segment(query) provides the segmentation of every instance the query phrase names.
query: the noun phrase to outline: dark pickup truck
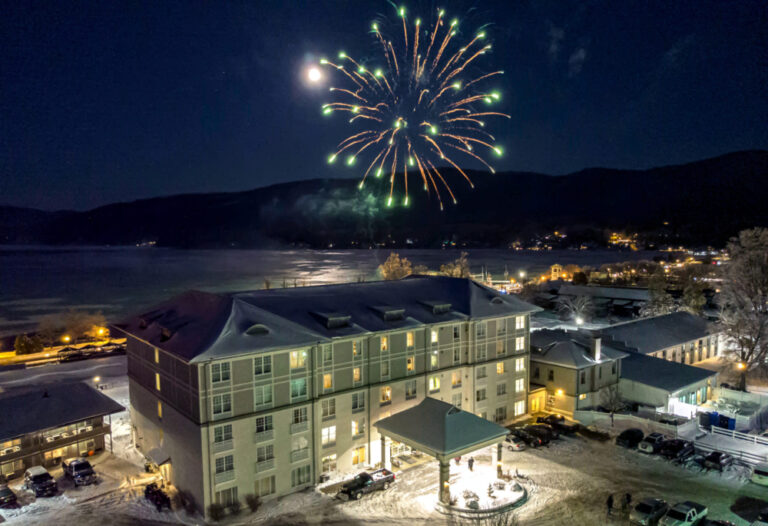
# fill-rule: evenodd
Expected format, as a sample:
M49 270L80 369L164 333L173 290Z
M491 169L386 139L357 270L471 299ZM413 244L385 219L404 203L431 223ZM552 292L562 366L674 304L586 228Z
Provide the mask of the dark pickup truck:
M353 479L343 483L339 493L347 495L350 499L359 500L364 494L379 490L387 490L395 480L395 474L385 469L381 469L370 473L366 472L360 473Z
M62 461L62 468L65 476L72 479L76 486L87 485L97 482L95 473L92 467L88 461L82 458L72 458Z

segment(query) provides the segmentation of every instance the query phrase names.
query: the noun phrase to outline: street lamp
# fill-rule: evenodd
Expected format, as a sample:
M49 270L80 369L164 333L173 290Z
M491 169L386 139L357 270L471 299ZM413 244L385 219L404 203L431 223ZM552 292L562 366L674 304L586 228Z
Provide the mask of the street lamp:
M580 326L581 325L585 322L581 316L577 316L575 319L576 324Z
M746 364L744 362L741 362L737 363L737 368L741 370L745 369L746 368Z
M524 270L520 270L518 274L521 279L524 279L526 275L526 271Z
M65 343L69 343L71 341L71 337L70 336L65 334L64 336L63 334L62 341Z

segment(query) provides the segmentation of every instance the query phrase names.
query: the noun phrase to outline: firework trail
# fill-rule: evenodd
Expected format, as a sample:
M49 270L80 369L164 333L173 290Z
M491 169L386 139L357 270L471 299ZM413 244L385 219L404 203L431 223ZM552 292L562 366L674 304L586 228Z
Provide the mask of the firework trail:
M333 87L329 90L338 97L337 101L323 105L322 112L327 115L342 111L352 113L349 123L358 126L356 132L339 143L335 152L328 157L329 164L344 154L346 164L353 167L359 158L365 158L366 168L358 187L362 189L368 176L380 177L389 173L390 187L386 205L392 207L396 177L402 176L404 191L403 206L409 205L409 175L420 181L427 192L434 191L443 210L443 191L456 203L453 191L436 165L447 164L456 169L472 187L472 181L453 159L457 153L480 162L490 170L495 171L483 156L490 153L500 156L504 152L492 135L485 130L485 119L489 117L510 117L503 113L478 109L483 104L491 105L500 99L499 92L482 90L483 82L504 72L494 71L462 79L461 75L470 75L469 70L477 70L476 61L492 47L485 43L486 32L480 31L465 45L457 47L458 20L447 21L443 10L438 11L430 28L424 28L419 18L409 22L405 9L400 7L398 14L402 21L402 34L388 40L380 31L378 22L372 25L372 33L381 46L386 66L371 69L344 52L339 53L337 62L323 59L319 63L333 70L345 83L345 87Z

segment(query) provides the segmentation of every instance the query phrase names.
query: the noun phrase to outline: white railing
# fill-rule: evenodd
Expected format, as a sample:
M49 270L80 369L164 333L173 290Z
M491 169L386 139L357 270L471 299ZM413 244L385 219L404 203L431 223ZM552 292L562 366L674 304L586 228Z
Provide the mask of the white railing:
M303 432L307 430L308 428L308 421L303 421L305 422L292 423L290 426L290 433L293 434Z
M254 433L254 442L261 442L265 441L272 440L274 436L274 431L272 429L264 431Z
M304 449L293 451L291 453L291 463L296 462L302 460L303 460L309 457L309 448L304 448Z
M269 470L274 468L274 464L275 464L274 458L262 461L256 463L256 473L261 472Z
M715 426L712 426L712 433L750 442L755 444L759 444L768 446L768 438L756 435L752 435L739 432L734 430L730 430Z
M226 451L233 449L233 439L218 442L214 442L213 449L214 453L218 453Z
M229 469L231 470L215 473L215 483L218 484L234 480L235 476L235 472L234 469Z

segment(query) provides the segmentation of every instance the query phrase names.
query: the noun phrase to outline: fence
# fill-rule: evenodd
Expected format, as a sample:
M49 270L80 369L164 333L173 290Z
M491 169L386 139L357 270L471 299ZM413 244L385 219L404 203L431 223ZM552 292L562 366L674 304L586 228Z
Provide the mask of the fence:
M750 403L755 404L759 407L763 407L768 406L768 395L764 394L746 392L720 387L714 389L713 396L712 398L716 400L721 399L734 401L742 404L745 403Z
M705 454L714 451L718 451L728 453L738 460L745 464L754 465L768 461L768 442L765 438L746 434L713 426L711 432L697 438L694 442L696 450ZM718 439L718 436L727 438L726 440Z
M646 432L658 432L668 436L676 437L683 436L693 436L697 427L695 420L688 420L678 425L662 423L652 419L630 414L617 413L612 416L608 413L593 411L583 411L577 410L574 414L574 419L585 425L594 425L600 428L605 429L618 428L620 430L629 427L638 427L642 429Z
M739 432L734 430L730 430L714 426L712 428L712 433L715 434L726 436L736 439L743 440L756 444L760 444L768 446L768 438L756 435L752 435Z

